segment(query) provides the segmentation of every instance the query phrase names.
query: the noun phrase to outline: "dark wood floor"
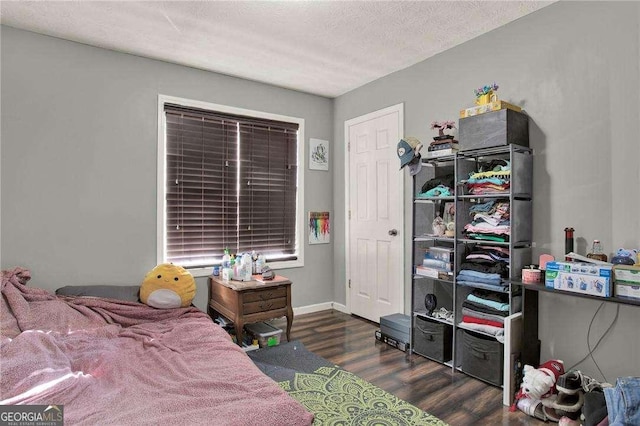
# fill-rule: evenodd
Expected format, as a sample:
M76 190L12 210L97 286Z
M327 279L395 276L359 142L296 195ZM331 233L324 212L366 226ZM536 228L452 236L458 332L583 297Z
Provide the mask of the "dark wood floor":
M358 317L331 310L296 316L292 325L291 338L302 342L306 348L381 388L443 420L453 426L480 425L527 425L540 426L545 423L518 411L512 412L502 404L502 389L489 385L458 372L453 373L451 368L414 354L410 356L375 339L374 333L378 325ZM274 325L286 330L285 319L273 321Z

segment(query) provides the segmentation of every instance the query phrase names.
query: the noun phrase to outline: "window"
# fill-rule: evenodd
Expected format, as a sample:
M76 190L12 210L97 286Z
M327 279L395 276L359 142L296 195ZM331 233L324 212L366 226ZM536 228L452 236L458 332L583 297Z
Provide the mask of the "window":
M300 206L303 168L298 166L302 147L304 120L217 105L161 96L159 104L160 123L158 184L159 188L159 261L175 263L191 269L204 268L203 273L210 274L210 266L220 263L225 247L235 254L253 250L264 254L272 267L302 266L302 247L300 235L302 220Z

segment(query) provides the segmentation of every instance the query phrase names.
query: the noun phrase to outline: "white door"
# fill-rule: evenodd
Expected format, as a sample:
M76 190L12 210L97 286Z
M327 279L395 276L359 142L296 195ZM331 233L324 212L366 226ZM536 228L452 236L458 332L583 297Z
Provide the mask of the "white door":
M402 135L403 115L403 106L400 104L345 122L345 131L347 142L348 174L347 191L348 249L347 271L349 286L347 297L348 307L352 313L378 323L381 316L404 311L403 256L403 174L406 170L399 170L400 163L396 151L397 144Z

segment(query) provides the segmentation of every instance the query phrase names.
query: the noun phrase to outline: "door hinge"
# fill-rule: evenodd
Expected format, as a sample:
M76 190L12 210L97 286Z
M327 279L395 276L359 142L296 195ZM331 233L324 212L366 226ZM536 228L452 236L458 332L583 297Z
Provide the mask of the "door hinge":
M348 283L348 287L351 288L351 281L349 278Z
M350 152L350 142L348 142L347 147L348 152Z
M349 210L348 213L348 219L351 220L351 210Z

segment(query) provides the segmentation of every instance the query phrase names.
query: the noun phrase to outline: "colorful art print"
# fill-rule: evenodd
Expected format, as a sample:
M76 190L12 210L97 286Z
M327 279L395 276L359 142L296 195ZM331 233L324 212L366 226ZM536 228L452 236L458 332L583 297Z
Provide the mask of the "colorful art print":
M330 212L309 212L309 244L321 244L330 242Z

